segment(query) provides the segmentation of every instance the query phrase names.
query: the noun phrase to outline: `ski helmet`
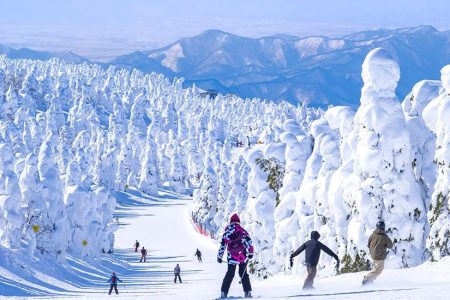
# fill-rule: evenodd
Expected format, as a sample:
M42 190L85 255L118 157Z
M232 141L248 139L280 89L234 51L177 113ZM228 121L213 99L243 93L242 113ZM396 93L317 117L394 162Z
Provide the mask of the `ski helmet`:
M378 229L380 229L384 230L385 228L385 222L383 221L378 221L376 225L377 230Z

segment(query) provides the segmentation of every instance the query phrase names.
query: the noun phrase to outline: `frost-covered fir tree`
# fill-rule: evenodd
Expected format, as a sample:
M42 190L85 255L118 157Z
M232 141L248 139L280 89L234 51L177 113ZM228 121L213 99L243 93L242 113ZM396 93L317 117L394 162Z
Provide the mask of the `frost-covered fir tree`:
M347 248L348 226L352 209L346 200L348 196L347 192L353 188L351 180L344 180L351 177L353 172L354 152L354 145L357 138L354 134L353 129L353 122L355 113L351 107L338 107L329 108L325 114L325 118L330 128L340 135L340 141L339 145L341 164L334 172L329 180L328 195L330 211L330 217L334 219L336 237L336 241L338 248L338 253L345 255ZM352 270L354 264L349 264L348 268L344 265L343 272ZM361 264L355 264L361 268L365 268L365 262L361 260Z
M238 161L238 163L241 162L239 165L239 175L238 173L240 185L242 186L242 187L246 192L242 194L242 197L236 197L235 200L236 201L235 212L243 212L245 209L247 205L248 198L248 187L249 175L251 170L250 166L245 159L241 156Z
M328 194L331 179L334 173L341 164L341 160L339 148L339 134L330 128L327 118L325 117L311 123L311 133L314 140L314 150L308 162L311 160L314 164L313 168L318 170L315 185L311 186L309 197L315 202L314 209L314 216L311 231L314 230L320 232L322 241L335 252L338 247L336 236L336 224L334 216L330 211L335 199L333 195ZM334 271L332 267L334 264L330 256L322 256L318 266L329 266L329 271Z
M20 246L20 241L22 237L22 231L24 223L24 216L21 208L22 200L22 195L19 187L17 175L14 171L13 157L11 149L7 144L1 143L0 146L0 209L1 215L0 219L1 225L1 243L6 246L17 250Z
M26 75L22 83L21 88L19 91L20 98L19 103L25 108L26 108L31 116L36 116L36 110L39 106L42 102L39 95L39 89L38 82L36 78L36 71L33 67Z
M248 197L248 192L241 180L242 170L246 169L245 170L247 177L248 173L247 169L249 169L245 160L240 155L236 162L232 165L231 170L231 175L229 185L231 188L226 197L225 207L224 210L222 223L224 226L228 222L230 217L235 213L241 214L245 209ZM245 178L245 182L249 179Z
M171 181L170 179L170 185L173 190L178 193L185 193L186 191L186 187L185 183L186 179L182 162L180 155L180 149L177 144L175 145L171 159L170 172Z
M79 254L83 254L85 245L84 246L83 241L87 241L88 235L88 216L91 198L90 191L82 186L82 172L77 161L74 160L69 163L66 171L66 175L64 197L64 201L66 205L67 216L69 223L68 247L69 251Z
M254 272L259 276L265 278L276 272L276 269L273 256L273 245L275 238L274 216L273 216L275 208L279 200L279 196L278 192L284 176L284 170L277 159L272 157L266 159L261 151L258 150L247 153L246 160L251 169L249 176L249 186L248 191L249 195L247 203L247 210L244 216L245 223L252 237L256 255L250 267L252 272Z
M363 84L361 99L361 105L356 113L353 134L359 138L353 146L355 152L352 177L348 178L352 183L350 190L346 191L347 195L346 201L351 209L347 240L347 248L344 257L344 267L354 266L357 270L359 261L368 259L367 239L379 220L385 220L387 232L394 242L394 251L388 258L388 263L396 267L413 266L422 261L423 257L422 247L424 239L425 214L426 214L424 203L420 196L419 187L415 180L412 168L413 157L411 153L411 143L401 107L395 95L395 89L400 76L400 71L397 63L384 49L378 48L369 53L363 63L362 72Z
M298 198L296 193L299 189L303 180L306 166L306 162L311 152L311 143L309 139L300 127L298 123L292 120L289 120L284 123L285 132L280 135L281 141L286 144L285 154L286 160L285 168L286 172L280 192L280 202L274 213L276 236L274 244L274 257L278 260L278 264L282 269L286 264L286 260L292 250L297 242L296 235L299 229L297 216L295 213L296 202Z
M71 217L66 217L61 178L70 179L67 172L69 163L77 164L80 168L78 181L64 187L66 193L76 185L85 189L91 196L80 195L77 201L72 196L71 204L82 202L83 224L71 223L70 226L80 226L83 232L90 232L99 237L92 242L92 235L87 235L81 254L94 255L113 251L115 225L111 221L113 197L102 192L95 196L96 191L124 189L127 184L154 190L154 177L143 177L155 168L164 182L159 186L168 186L182 178L180 182L198 184L206 199L205 206L195 206L194 213L202 216L200 223L214 231L222 218L228 220L230 212L245 213L248 197L247 193L249 165L240 158L233 168L234 178L229 186L234 191L217 203L217 193L225 194L226 180L225 167L230 168L240 149L232 149L230 141L238 140L246 142L248 138L253 145L266 129L266 143L278 143L268 147L270 153L281 149L279 143L284 121L300 116L300 109L285 103L277 104L256 99L245 100L233 95L218 97L213 101L201 97L196 88L182 89L182 80L169 81L161 75L109 68L105 70L99 66L87 64L74 65L55 60L48 61L12 60L2 56L0 60L0 72L4 77L2 89L0 120L0 138L10 147L14 157L14 172L20 175L20 193L28 198L23 201L23 214L27 219L24 229L24 242L28 243L29 253L37 256L49 254L63 257L68 242L79 244L79 239L63 220L73 219L73 206L67 207ZM152 137L157 145L146 150L145 131L149 122L152 127ZM32 156L26 157L31 153L40 155L36 166ZM318 115L302 108L306 117ZM201 174L215 174L207 180ZM217 209L225 215L216 217ZM305 123L300 117L296 122ZM106 209L108 214L101 214ZM145 156L153 158L145 160Z
M15 119L15 115L19 108L20 104L18 98L17 92L15 91L13 86L9 86L8 90L6 91L5 92L5 96L1 98L2 102L1 103L0 102L1 106L0 116L2 120L9 120L13 121Z
M189 175L192 182L199 182L200 180L201 175L204 169L203 158L203 152L198 146L191 142L190 141L187 157L187 163Z
M115 182L115 188L120 190L124 190L127 186L127 182L129 179L129 175L131 174L132 166L131 166L133 162L131 161L132 153L132 147L128 143L124 143L120 149L119 155L116 157L117 163L117 172Z
M442 87L440 81L434 81L424 80L419 82L414 86L412 92L405 97L402 106L410 136L413 158L412 164L416 181L419 183L422 199L424 199L425 207L428 208L431 200L437 175L434 160L436 148L436 137L431 129L427 127L423 117L423 112L430 102L437 97ZM428 224L426 224L426 232L429 232Z
M157 153L158 161L159 168L160 178L162 182L169 180L170 176L170 159L166 154L165 148L167 147L167 143L168 143L166 134L164 132L160 131L157 135L155 141L158 147Z
M450 209L449 205L450 167L450 122L448 117L450 112L450 64L441 69L441 79L443 90L441 94L430 102L423 112L424 119L428 127L432 130L436 137L436 147L434 159L437 170L437 176L428 211L428 218L431 227L429 235L427 239L427 249L433 260L438 260L450 254Z
M41 228L39 239L37 239L37 249L43 254L47 253L57 257L60 260L64 258L66 247L67 249L67 234L68 226L67 221L66 208L63 199L63 184L59 176L54 160L54 155L50 143L46 140L40 147L38 159L38 172L43 184L42 197L46 202L46 211L43 212L45 221L43 228Z
M229 175L229 171L227 166L224 162L220 168L218 173L218 183L217 206L217 212L214 218L214 222L216 231L220 230L223 226L224 220L228 218L225 216L226 202L229 195L230 189L229 184L230 180Z
M115 209L116 205L116 199L109 193L107 189L101 187L94 190L94 197L97 202L97 215L100 216L100 222L101 226L100 231L95 235L91 234L92 237L91 242L95 243L95 250L99 252L106 253L112 253L114 250L114 232L118 229L118 225L113 219L113 213ZM91 230L88 231L91 233Z
M41 195L43 187L37 168L37 158L32 152L26 156L24 168L20 176L19 181L20 190L24 201L26 222L25 223L24 231L26 235L27 244L27 252L32 258L37 245L36 239L39 238L46 221L47 221L46 214L47 209L45 199L43 199Z
M195 190L193 197L194 205L195 217L198 223L202 224L206 229L211 230L215 227L212 223L216 212L217 204L217 175L212 167L207 167L204 171L202 175L200 185L200 189Z
M149 126L147 132L147 136L145 150L143 153L142 165L140 173L140 181L138 186L139 190L143 191L144 193L152 195L157 193L157 190L160 183L159 177L159 173L156 160L157 158L157 146L153 138L152 132L152 128L153 127Z

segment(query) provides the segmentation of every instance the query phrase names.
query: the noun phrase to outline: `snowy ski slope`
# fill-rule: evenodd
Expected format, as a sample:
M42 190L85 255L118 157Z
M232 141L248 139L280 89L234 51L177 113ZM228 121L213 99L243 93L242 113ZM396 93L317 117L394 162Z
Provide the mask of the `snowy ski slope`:
M67 276L63 270L53 267L54 274L49 267L41 273L37 269L32 271L41 281L31 277L21 279L16 275L5 276L6 269L0 269L0 276L10 278L10 282L0 281L0 288L5 295L5 288L10 290L11 294L29 296L34 289L38 299L60 298L95 299L108 298L107 291L106 276L111 271L116 271L124 283L119 285L119 298L164 299L215 299L219 294L221 282L227 265L216 263L216 256L218 248L217 243L197 233L189 221L189 207L191 199L171 192L160 191L158 197L150 197L131 190L129 193L120 192L116 194L119 205L116 214L119 218L120 228L116 234L116 248L115 259L104 259L99 266L71 258L70 263L76 270L72 276ZM404 269L388 269L374 285L363 287L359 285L364 273L349 274L328 278L320 278L320 272L313 291L303 292L301 288L303 276L276 276L265 281L252 281L255 297L263 299L301 299L305 297L319 299L446 299L450 292L448 281L450 273L450 259L445 258L437 264L426 263L416 268ZM137 238L149 251L147 263L138 263L139 256L133 252L132 246ZM183 284L173 284L173 268L178 262L182 270ZM236 277L229 294L235 297L242 297L242 291ZM196 247L203 251L204 263L198 263L194 255ZM63 275L65 279L57 279Z

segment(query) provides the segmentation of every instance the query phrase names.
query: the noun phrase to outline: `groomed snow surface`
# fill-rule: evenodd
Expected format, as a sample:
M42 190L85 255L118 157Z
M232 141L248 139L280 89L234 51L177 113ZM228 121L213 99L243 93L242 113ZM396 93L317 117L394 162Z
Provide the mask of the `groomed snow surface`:
M111 297L157 299L213 299L219 296L221 282L226 270L226 264L217 264L216 259L218 244L212 240L199 234L190 223L189 212L190 198L168 191L160 190L157 197L150 197L132 190L127 193L121 192L115 193L119 204L116 212L120 225L116 235L116 252L109 258L104 258L99 262L91 262L69 257L68 262L72 268L66 268L46 262L34 262L35 269L27 269L25 273L19 264L4 264L0 271L0 294L4 296L37 296L36 299L63 298L97 299ZM320 269L314 290L304 292L301 288L305 274L297 276L275 276L267 280L252 279L254 297L264 299L300 299L304 297L321 299L448 299L450 288L448 281L450 277L450 259L446 257L437 263L424 263L418 267L406 269L386 269L379 279L372 285L363 287L360 283L365 273L354 273L320 279ZM119 286L119 295L107 296L108 285L106 281L113 270L124 281ZM136 238L148 251L147 263L138 263L140 257L132 248ZM183 283L173 284L173 269L178 262L181 266ZM242 297L243 293L236 276L229 294L234 297ZM193 254L198 247L203 253L203 263L198 263ZM2 260L10 257L9 253L0 253Z

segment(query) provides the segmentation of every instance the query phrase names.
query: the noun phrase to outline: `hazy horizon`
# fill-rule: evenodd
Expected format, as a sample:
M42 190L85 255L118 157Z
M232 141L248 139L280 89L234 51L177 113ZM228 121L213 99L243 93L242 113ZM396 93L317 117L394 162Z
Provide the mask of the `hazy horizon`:
M447 0L435 0L430 3L423 0L380 0L376 1L346 0L281 0L276 2L267 0L248 0L244 2L235 0L222 1L206 0L175 0L157 1L133 0L126 1L114 0L68 0L64 1L50 0L33 1L17 0L0 2L0 10L4 12L0 21L0 45L55 51L69 50L92 59L102 60L135 50L146 50L164 46L182 37L193 36L209 29L218 29L241 36L256 37L278 34L285 34L299 36L321 35L334 36L365 30L385 28L389 29L422 25L431 25L442 31L450 30L450 21L446 14L450 6Z

